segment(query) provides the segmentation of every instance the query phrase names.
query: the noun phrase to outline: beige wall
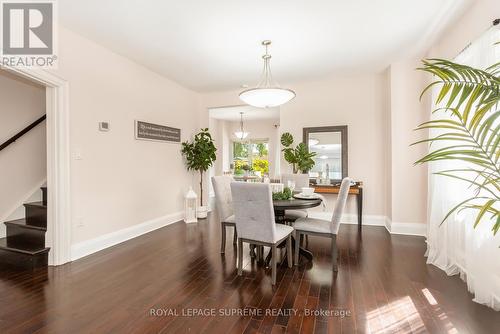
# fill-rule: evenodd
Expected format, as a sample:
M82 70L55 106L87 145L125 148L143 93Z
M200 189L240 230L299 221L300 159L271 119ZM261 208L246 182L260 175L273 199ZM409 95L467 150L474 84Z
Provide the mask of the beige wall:
M385 215L386 209L386 180L385 135L389 131L386 127L387 112L386 105L385 82L383 74L368 74L366 75L344 76L314 82L300 83L291 85L298 95L295 99L281 107L280 116L280 133L291 132L294 136L296 144L302 141L302 128L312 126L348 125L349 137L349 173L351 177L364 182L365 186L365 200L364 215ZM237 91L206 94L202 96L202 118L207 122L205 108L239 104ZM287 172L291 169L286 162L281 161L281 172ZM349 212L355 212L355 206L352 200L349 206ZM333 204L330 200L329 207Z
M420 94L427 84L427 76L422 72L415 70L422 56L416 58L398 62L391 65L389 70L390 76L389 86L390 90L390 141L387 146L390 154L390 177L388 181L388 217L394 223L425 223L427 212L427 171L425 165L414 166L414 162L425 155L427 149L425 144L410 146L410 144L424 138L427 134L423 132L417 132L413 131L417 126L428 119L430 106L427 99L419 100Z
M10 217L14 212L18 211L16 218L22 217L23 210L16 210L21 207L23 202L29 198L46 179L46 130L45 121L26 134L16 142L0 152L0 235L3 235L4 226L2 222ZM0 69L0 143L4 142L33 122L45 113L45 88L15 76Z
M377 74L336 77L328 80L299 84L292 86L298 95L292 102L283 106L281 110L281 132L291 132L297 142L302 141L302 128L306 127L348 125L348 175L358 181L363 181L365 189L364 214L369 215L385 215L385 191L384 175L386 167L384 156L384 137L387 130L384 121L386 117L382 92L385 88L382 76ZM289 164L283 161L282 172L291 172ZM351 199L349 212L355 212Z
M55 74L70 82L71 146L73 157L71 169L72 183L73 243L84 241L182 210L182 197L189 185L197 183L197 177L185 171L179 145L139 141L133 138L133 120L140 119L181 128L183 140L188 139L199 127L208 125L208 108L241 104L238 98L238 90L228 92L197 94L62 27L59 31L60 64ZM423 119L420 102L415 99L421 87L420 77L412 71L416 64L414 59L396 63L385 73L334 77L314 82L290 84L297 92L297 98L282 107L280 132L291 131L300 142L303 126L349 125L349 175L365 183L365 215L387 215L397 222L422 222L425 214L425 173L423 168L411 166L421 152L408 146L414 139L411 130ZM490 25L492 19L500 16L497 0L484 0L476 3L445 35L432 49L430 54L447 57L452 57ZM97 122L105 120L111 122L111 131L103 134L97 130ZM36 158L41 162L45 155ZM351 202L349 210L355 210ZM284 163L282 171L288 170ZM78 154L82 160L75 159Z
M193 182L193 176L185 170L179 144L134 140L134 119L181 128L183 140L189 139L198 126L198 95L161 76L62 27L59 30L59 68L54 73L69 82L70 127L72 159L71 170L71 188L73 244L123 229L154 219L182 211L184 193ZM111 132L98 132L99 121L110 121ZM81 161L75 158L81 154Z

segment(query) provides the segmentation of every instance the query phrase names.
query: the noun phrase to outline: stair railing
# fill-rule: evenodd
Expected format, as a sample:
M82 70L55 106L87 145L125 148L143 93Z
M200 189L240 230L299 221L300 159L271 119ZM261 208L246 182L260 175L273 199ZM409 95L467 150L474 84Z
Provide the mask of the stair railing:
M18 140L20 138L34 128L39 124L43 122L46 118L46 114L45 114L29 125L12 137L0 145L0 151L1 151Z

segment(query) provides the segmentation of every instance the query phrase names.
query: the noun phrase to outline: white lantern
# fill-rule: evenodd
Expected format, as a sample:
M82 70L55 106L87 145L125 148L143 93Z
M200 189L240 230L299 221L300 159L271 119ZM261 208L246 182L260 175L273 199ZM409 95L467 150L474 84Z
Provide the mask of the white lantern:
M193 190L191 186L185 197L185 214L184 221L187 223L196 223L197 221L196 206L197 208L197 196L195 192Z

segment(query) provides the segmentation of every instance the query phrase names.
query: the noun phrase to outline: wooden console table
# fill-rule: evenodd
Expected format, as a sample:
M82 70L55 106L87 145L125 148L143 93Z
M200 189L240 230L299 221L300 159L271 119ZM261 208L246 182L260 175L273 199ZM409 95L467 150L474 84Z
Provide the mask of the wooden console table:
M358 224L360 228L362 225L362 218L363 196L363 182L356 182L356 184L350 187L349 194L351 195L355 195L357 200L357 204ZM311 187L314 187L316 193L325 194L338 194L340 189L340 185L321 185L311 184Z

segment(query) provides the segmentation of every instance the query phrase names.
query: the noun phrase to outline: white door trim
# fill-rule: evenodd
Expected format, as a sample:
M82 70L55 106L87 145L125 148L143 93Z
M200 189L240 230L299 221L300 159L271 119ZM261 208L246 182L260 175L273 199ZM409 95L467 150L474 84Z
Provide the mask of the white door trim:
M69 124L69 86L67 81L45 70L38 69L16 68L0 66L3 69L46 86L46 102L47 150L47 176L48 198L48 215L46 241L46 246L51 248L49 255L49 265L60 265L71 261L71 214L70 181L70 147Z

